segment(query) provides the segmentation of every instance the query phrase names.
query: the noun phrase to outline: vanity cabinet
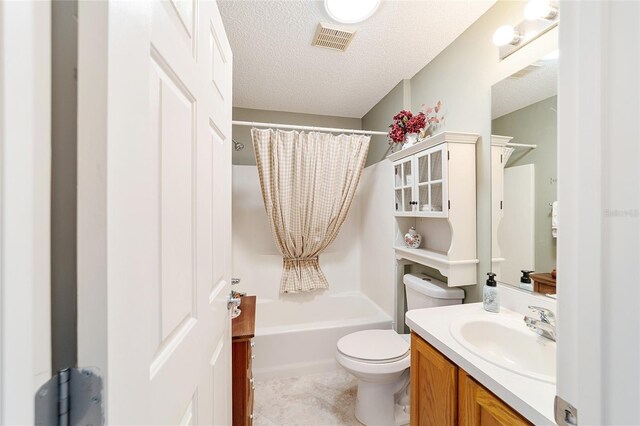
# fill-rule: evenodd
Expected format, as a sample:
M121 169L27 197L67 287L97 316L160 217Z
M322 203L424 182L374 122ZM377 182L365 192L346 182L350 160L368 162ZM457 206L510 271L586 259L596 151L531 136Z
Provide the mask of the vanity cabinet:
M447 217L448 212L447 175L447 144L441 144L424 150L394 162L395 215L399 216L432 217Z
M411 341L411 417L411 426L439 425L444 426L463 425L461 426L522 426L532 424L488 390L478 383L462 369L448 359L419 336L412 332Z
M253 420L254 382L252 371L253 349L254 345L253 338L255 334L255 318L256 296L243 296L240 307L242 314L232 320L232 418L233 426L248 426L252 424Z
M451 362L425 341L414 333L412 333L411 340L410 395L411 400L410 405L411 409L410 418L411 425L456 426L458 417L457 408L457 366Z
M458 408L459 424L467 426L525 426L531 424L501 400L477 382L462 369L458 369Z

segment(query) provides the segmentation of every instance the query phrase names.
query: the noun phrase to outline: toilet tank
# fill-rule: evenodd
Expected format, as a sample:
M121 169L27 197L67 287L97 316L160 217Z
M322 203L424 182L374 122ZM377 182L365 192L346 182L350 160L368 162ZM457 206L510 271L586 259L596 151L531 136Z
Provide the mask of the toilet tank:
M461 304L464 298L464 290L457 288L450 288L444 283L426 275L419 273L409 274L404 275L403 281L405 285L408 310L460 304Z

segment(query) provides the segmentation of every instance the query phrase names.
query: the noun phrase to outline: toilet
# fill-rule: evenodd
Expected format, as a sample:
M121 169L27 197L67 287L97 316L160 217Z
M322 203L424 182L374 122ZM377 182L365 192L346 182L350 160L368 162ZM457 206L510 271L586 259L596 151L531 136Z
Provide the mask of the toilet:
M358 379L356 407L355 417L365 425L404 425L409 423L409 396L410 336L399 334L393 330L365 330L349 334L341 338L337 343L336 359L339 364ZM405 285L408 310L460 304L464 298L464 290L457 288L450 288L444 283L423 274L406 274L403 279Z

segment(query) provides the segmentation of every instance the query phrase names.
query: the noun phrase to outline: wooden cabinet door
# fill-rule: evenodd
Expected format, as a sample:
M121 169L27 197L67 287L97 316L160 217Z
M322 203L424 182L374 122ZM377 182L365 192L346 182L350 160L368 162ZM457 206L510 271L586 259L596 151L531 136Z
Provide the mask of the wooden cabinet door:
M459 425L464 426L522 426L531 424L501 400L476 382L463 370L459 370L458 389Z
M457 366L452 363L445 357L414 333L412 333L411 350L411 410L410 417L412 426L419 426L432 425L437 426L456 425L457 421Z

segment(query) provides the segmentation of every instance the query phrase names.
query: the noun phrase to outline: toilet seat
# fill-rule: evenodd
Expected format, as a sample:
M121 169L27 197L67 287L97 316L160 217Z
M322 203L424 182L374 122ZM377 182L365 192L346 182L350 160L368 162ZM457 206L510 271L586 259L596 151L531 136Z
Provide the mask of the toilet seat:
M385 364L394 363L408 357L410 353L410 344L405 338L397 333L393 330L365 330L349 334L341 338L337 344L338 352L345 357L356 362L371 364Z

